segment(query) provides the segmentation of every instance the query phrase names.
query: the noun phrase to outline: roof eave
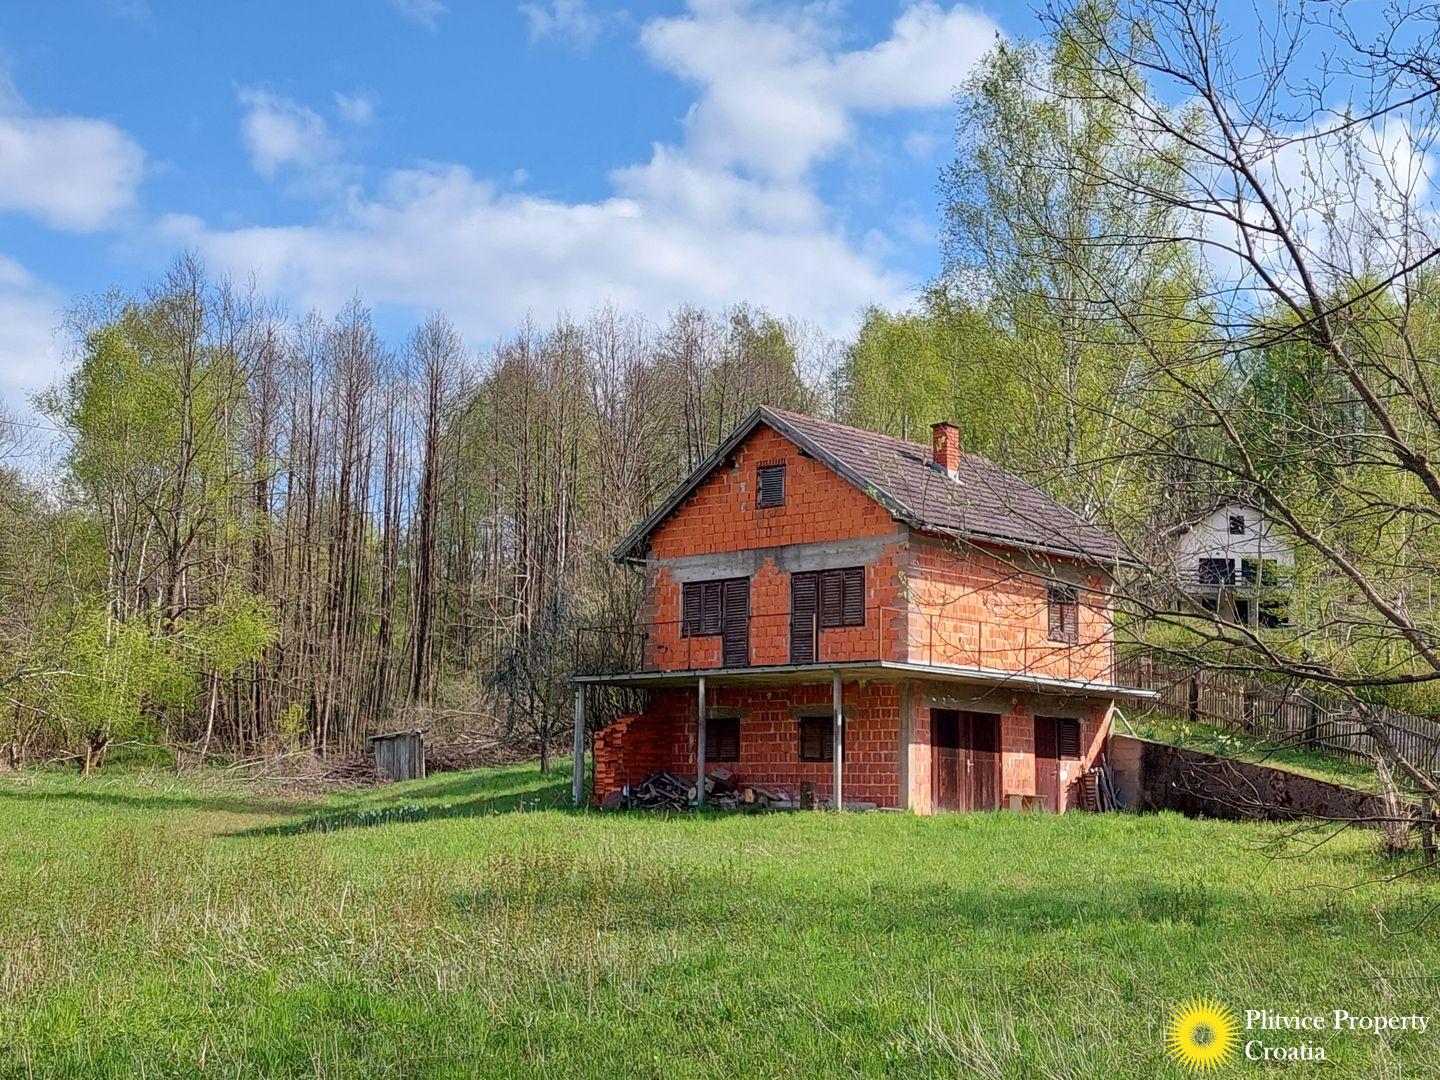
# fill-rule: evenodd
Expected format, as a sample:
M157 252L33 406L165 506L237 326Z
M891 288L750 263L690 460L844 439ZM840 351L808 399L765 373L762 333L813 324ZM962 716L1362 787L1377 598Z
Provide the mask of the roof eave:
M644 563L642 544L676 507L762 423L783 435L808 455L818 460L888 511L895 520L919 531L975 542L996 544L1104 567L1139 564L1119 556L1107 559L1093 554L965 530L948 529L926 521L888 492L876 487L842 460L837 458L784 418L765 406L758 406L722 444L693 471L671 496L642 521L611 553L615 561L634 564Z

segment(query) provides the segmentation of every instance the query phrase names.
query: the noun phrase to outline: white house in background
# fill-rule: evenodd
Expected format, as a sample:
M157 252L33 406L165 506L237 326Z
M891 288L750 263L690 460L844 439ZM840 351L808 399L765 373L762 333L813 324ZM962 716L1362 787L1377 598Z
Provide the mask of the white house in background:
M1225 498L1168 530L1173 542L1179 587L1220 619L1254 627L1270 627L1288 624L1288 592L1294 560L1293 546L1283 528L1252 503Z

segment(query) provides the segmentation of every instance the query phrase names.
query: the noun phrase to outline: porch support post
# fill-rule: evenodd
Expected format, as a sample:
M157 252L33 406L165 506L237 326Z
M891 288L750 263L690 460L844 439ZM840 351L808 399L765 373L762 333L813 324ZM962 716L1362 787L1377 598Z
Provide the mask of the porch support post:
M843 737L842 680L839 671L832 674L833 708L833 722L834 726L833 739L833 805L837 811L843 809L842 779L843 767Z
M572 767L572 802L575 807L581 806L584 792L585 722L585 686L581 684L575 688L575 712Z
M702 807L706 804L705 775L706 762L705 755L706 729L706 684L704 676L699 676L697 682L697 747L696 754L697 770L696 803L697 807Z
M897 806L903 809L909 809L911 804L910 795L910 783L911 759L914 725L914 689L911 681L905 680L900 684L899 695L899 706L900 710L898 748L898 781Z

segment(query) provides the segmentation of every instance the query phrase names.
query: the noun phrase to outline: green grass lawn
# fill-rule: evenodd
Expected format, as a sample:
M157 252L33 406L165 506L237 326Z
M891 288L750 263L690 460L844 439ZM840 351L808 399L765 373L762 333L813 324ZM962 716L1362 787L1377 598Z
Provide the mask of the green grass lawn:
M1212 994L1236 1008L1430 1014L1427 1034L1321 1034L1332 1076L1431 1077L1440 1054L1440 921L1440 883L1429 872L1378 882L1415 864L1381 860L1374 836L1350 831L1306 854L1286 827L1191 821L1175 816L812 814L669 816L578 814L562 808L564 773L542 782L530 767L508 767L311 800L148 773L0 777L0 1076L835 1076L1156 1077L1184 1075L1162 1062L1161 1029L1169 1006L1195 993Z

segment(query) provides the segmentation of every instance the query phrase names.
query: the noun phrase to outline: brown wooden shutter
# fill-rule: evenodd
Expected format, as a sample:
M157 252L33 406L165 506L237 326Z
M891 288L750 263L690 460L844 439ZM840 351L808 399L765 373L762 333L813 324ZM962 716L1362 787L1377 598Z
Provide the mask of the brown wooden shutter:
M865 622L865 567L854 567L842 570L843 580L843 624L847 626L863 626Z
M701 632L701 608L702 588L701 583L695 582L682 584L682 636L699 636Z
M703 597L700 633L704 635L720 634L722 627L723 603L723 582L719 580L703 582Z
M820 576L819 603L820 627L835 627L843 625L843 570L826 570Z
M706 762L738 762L740 758L740 720L734 716L725 718L708 718L706 724Z
M1056 736L1058 755L1061 758L1079 759L1080 755L1080 744L1079 721L1075 719L1060 718L1056 722Z
M750 583L748 577L723 581L723 639L722 644L723 662L726 667L749 666L749 605Z
M790 658L792 663L813 663L816 659L815 619L818 609L818 582L816 573L791 574L791 593Z
M786 470L784 465L761 466L757 472L757 508L768 508L782 506L785 502L785 478Z
M1047 590L1048 612L1048 635L1051 640L1073 642L1078 640L1078 591L1074 586L1064 585L1050 585Z
M834 761L834 736L833 719L828 717L804 717L799 720L799 756L802 761Z

